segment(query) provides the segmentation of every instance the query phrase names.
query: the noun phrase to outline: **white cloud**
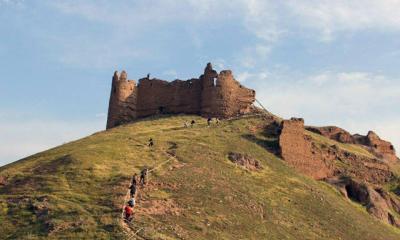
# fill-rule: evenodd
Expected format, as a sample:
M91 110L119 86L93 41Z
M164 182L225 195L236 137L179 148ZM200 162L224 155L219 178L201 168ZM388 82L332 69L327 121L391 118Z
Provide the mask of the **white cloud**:
M241 72L236 77L238 81L243 82L248 81L246 80L251 80L264 81L269 77L269 72L265 70L258 73L251 73L247 71Z
M240 65L247 68L254 68L260 61L259 57L267 58L279 40L286 37L301 36L311 36L324 41L330 41L344 33L371 30L380 32L395 31L400 31L400 0L290 0L286 1L264 0L184 0L180 1L168 0L140 1L109 1L101 0L73 1L48 1L49 5L64 14L76 16L91 22L111 27L107 38L103 38L88 32L87 37L63 38L60 44L65 46L65 53L60 59L63 63L71 65L81 65L85 67L103 67L114 63L121 59L127 59L142 58L148 56L155 57L160 53L149 48L135 45L139 37L154 32L173 26L185 24L186 34L196 49L202 48L204 43L204 36L196 31L205 26L216 26L224 22L237 22L238 29L244 29L257 38L257 42L249 44L237 50L240 54Z
M23 121L8 121L2 120L0 123L0 130L1 134L0 143L0 166L22 158L64 143L81 138L105 128L104 116L93 121L68 122L48 119L42 119Z
M279 14L279 4L275 1L248 0L242 2L243 6L238 6L243 9L244 23L247 28L251 31L259 38L264 40L268 42L275 42L281 35L285 33L285 29L279 27L279 23L280 19Z
M332 39L333 35L338 32L365 30L372 29L380 31L399 31L400 29L400 1L396 0L334 0L305 0L301 1L295 0L290 0L285 2L288 8L297 19L299 24L303 26L315 29L321 32L324 39L328 40Z

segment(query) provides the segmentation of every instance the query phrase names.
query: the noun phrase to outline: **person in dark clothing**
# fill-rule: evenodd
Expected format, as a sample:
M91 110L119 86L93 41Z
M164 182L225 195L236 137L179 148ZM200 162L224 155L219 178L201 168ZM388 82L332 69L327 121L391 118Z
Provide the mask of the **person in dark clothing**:
M193 127L195 123L195 120L192 120L191 123L191 127Z
M136 191L136 185L131 185L129 189L130 189L130 196L132 199L135 195Z
M134 207L136 202L135 199L136 198L132 198L128 201L128 205L133 208Z
M147 168L146 168L141 171L140 179L140 183L142 186L146 184L146 182L148 170Z
M210 118L208 118L207 121L208 127L210 127L212 119Z
M135 173L132 177L132 179L131 184L136 186L137 184L137 174Z
M148 146L151 147L154 145L153 139L151 138L150 137Z

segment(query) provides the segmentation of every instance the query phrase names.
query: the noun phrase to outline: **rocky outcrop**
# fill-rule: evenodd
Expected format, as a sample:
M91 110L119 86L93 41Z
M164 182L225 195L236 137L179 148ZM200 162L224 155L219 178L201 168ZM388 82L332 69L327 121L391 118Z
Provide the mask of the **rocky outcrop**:
M355 143L353 136L348 132L345 130L338 127L333 126L321 127L317 127L307 126L306 129L336 141L343 143Z
M398 159L393 145L389 142L381 139L377 134L370 130L366 136L356 134L352 135L345 130L338 127L333 126L323 127L317 127L309 126L305 128L310 131L321 135L341 143L352 144L357 144L367 148L367 149L377 157L389 161L397 161Z
M200 78L194 78L186 81L178 80L170 82L158 79L151 79L148 77L140 79L138 84L132 80L128 80L125 70L119 75L115 71L112 83L107 124L107 128L111 128L134 120L140 118L157 114L177 114L181 113L192 114L198 114L207 117L227 118L250 112L252 103L255 101L255 91L246 88L234 79L232 72L228 70L222 71L218 73L214 70L209 62Z
M262 169L262 167L260 163L256 160L249 156L250 155L245 154L230 152L228 155L228 159L234 163L241 166L249 170L255 171L253 170L258 170Z
M393 214L394 212L400 215L400 201L398 200L380 187L374 187L370 184L352 179L352 178L347 177L345 178L340 178L328 179L327 182L337 187L342 194L346 197L356 202L361 204L366 207L367 211L372 215L382 221L400 228L400 219Z
M302 173L312 177L315 179L321 179L326 178L333 175L333 168L331 163L323 161L324 159L314 154L312 150L312 144L310 138L305 135L304 120L300 118L293 118L290 120L284 120L281 125L281 132L279 138L280 155L287 163L295 168Z
M356 143L364 145L370 147L371 151L378 157L385 159L385 160L394 161L398 160L394 147L390 142L380 139L380 138L375 132L371 131L369 131L366 137L358 135L355 138Z
M312 144L312 151L315 158L321 158L325 162L331 163L333 170L333 176L346 176L362 180L369 183L374 184L383 184L388 182L393 179L393 174L390 170L388 164L381 160L376 158L370 158L362 155L358 155L339 148L335 145L329 146L324 145L320 146L316 146L313 142Z

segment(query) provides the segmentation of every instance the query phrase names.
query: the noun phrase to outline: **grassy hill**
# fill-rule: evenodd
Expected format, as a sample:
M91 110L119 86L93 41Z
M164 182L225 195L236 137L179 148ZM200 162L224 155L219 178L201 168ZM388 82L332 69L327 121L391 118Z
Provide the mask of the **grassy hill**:
M276 144L276 139L268 139L261 132L265 121L261 117L251 116L229 121L224 121L218 126L207 127L204 119L196 116L175 116L162 118L151 118L98 133L35 155L0 168L0 176L8 177L6 185L0 188L0 239L56 239L126 239L134 236L138 239L357 239L391 240L400 239L400 231L373 218L360 206L344 198L331 186L298 174L280 159L266 149ZM149 177L149 184L139 191L134 222L128 226L121 221L121 211L131 176L145 166L154 168ZM263 169L256 171L247 170L232 163L227 157L229 152L245 153L259 161ZM199 123L193 128L183 128L183 122L194 119ZM153 149L146 146L150 136L155 142ZM363 151L352 146L340 146L356 151Z

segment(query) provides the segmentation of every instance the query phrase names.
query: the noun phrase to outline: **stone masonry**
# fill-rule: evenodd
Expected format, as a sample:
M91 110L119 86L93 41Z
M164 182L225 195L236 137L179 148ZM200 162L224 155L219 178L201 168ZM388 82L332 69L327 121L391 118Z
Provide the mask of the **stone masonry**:
M322 179L332 175L333 173L333 168L319 156L313 154L312 144L305 134L304 120L300 118L293 118L289 120L284 120L281 125L281 132L279 138L280 155L288 164L296 169L300 172L304 174L312 177L315 179Z
M127 73L123 70L120 75L115 71L112 81L112 87L110 97L107 125L107 129L123 124L128 123L136 119L158 114L177 114L181 113L190 114L197 114L206 117L210 117L227 118L247 113L251 111L251 106L255 99L255 91L244 87L239 82L235 80L230 70L225 70L217 73L209 62L204 70L204 74L199 77L184 81L180 80L169 82L162 80L147 77L140 79L138 84L133 80L127 80Z

